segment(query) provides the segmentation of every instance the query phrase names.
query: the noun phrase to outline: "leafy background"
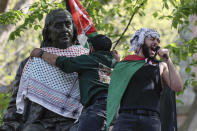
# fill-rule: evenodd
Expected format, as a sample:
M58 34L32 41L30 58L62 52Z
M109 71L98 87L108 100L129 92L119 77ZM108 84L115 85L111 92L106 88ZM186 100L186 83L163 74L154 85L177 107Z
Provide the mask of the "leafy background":
M188 75L184 85L185 88L189 86L196 87L195 74L191 68L196 65L196 61L193 56L197 51L196 44L197 46L197 37L192 37L187 39L180 37L181 33L186 32L191 32L191 28L187 28L191 25L190 17L197 14L197 0L80 0L91 17L99 33L108 35L113 40L113 45L118 44L116 47L122 57L129 54L128 49L130 48L129 39L136 30L142 27L155 28L161 35L161 46L170 49L171 56L178 70L184 70ZM11 94L12 82L15 76L19 64L24 58L28 57L31 50L36 47L39 47L42 37L41 33L44 23L44 16L51 10L57 8L65 8L65 1L57 0L32 0L31 4L23 4L26 6L15 9L18 0L13 0L9 4L9 8L7 11L0 14L0 42L1 46L0 51L0 124L1 122L2 115L6 108ZM180 68L180 62L185 60L186 64L185 69ZM128 25L125 35L123 32ZM193 25L197 26L197 21L195 21ZM132 21L128 27L129 20ZM8 32L3 37L4 32ZM187 62L189 58L190 62L188 64ZM185 91L176 94L178 95ZM132 14L134 18L131 18Z

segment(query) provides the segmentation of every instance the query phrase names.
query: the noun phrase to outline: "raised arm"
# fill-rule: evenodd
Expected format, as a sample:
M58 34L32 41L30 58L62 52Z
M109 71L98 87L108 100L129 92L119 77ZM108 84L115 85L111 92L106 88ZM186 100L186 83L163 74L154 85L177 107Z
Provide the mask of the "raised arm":
M168 49L160 49L158 53L159 53L159 56L164 58L164 62L161 62L160 65L161 76L164 83L165 82L172 90L177 91L181 91L183 88L183 83L181 77L179 73L176 69L170 57L169 58L169 54ZM166 57L164 57L164 54L166 54Z

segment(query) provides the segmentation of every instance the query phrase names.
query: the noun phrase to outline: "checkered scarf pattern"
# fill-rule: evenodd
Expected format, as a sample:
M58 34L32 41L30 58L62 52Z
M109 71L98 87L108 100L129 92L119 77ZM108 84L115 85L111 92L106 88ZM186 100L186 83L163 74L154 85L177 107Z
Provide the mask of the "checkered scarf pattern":
M25 101L23 100L26 98L30 99L29 100L41 105L49 110L54 112L65 117L76 119L78 119L82 109L82 105L80 103L80 98L78 78L78 74L76 73L65 73L58 68L54 66L49 64L40 58L32 58L34 59L29 59L27 63L24 68L19 87L19 90L17 96L16 104L17 108L17 112L21 114L24 112ZM70 47L66 49L48 48L42 48L44 51L61 56L74 57L79 56L83 54L88 54L89 50L80 46L76 46L76 45Z
M136 31L136 32L132 37L130 41L131 46L132 46L129 51L133 51L138 52L140 48L144 43L145 38L147 37L151 37L156 38L160 40L160 36L158 32L156 30L152 29L144 28L140 28L140 29Z

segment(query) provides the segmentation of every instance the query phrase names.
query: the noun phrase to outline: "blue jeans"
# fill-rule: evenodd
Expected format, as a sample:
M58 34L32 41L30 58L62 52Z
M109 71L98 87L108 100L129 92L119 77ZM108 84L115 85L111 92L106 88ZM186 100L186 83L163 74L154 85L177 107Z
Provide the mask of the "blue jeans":
M131 114L123 112L121 113L120 113L114 124L113 130L111 131L161 131L161 127L160 118L157 116L151 116L139 115Z
M103 131L105 130L106 116L106 102L107 102L106 98L104 98L100 99L95 100L95 102L91 105L83 109L83 110L80 117L79 118L79 123L78 130L76 131Z

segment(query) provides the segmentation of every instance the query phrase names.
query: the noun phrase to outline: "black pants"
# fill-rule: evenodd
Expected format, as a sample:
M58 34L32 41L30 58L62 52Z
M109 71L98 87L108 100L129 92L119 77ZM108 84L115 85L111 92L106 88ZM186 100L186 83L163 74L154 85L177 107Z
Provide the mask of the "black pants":
M154 116L140 115L122 112L123 113L120 113L114 124L113 130L111 131L161 131L161 127L160 118L158 116Z
M77 131L103 131L105 130L106 116L106 98L102 99L99 99L95 100L95 102L91 105L83 109L83 110L80 117L79 118L79 123L78 123L79 125L77 129Z

